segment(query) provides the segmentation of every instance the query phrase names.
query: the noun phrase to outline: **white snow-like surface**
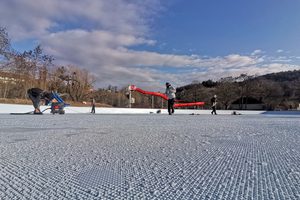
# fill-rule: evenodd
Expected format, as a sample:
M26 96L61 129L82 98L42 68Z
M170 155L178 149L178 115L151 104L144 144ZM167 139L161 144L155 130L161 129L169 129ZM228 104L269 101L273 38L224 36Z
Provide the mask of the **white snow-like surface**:
M96 114L144 114L155 113L159 110L161 110L161 114L168 114L168 113L167 109L160 109L158 108L154 109L132 108L112 108L100 107L96 107L95 110L96 110ZM34 110L33 106L31 105L13 104L6 104L0 103L0 113L4 114L15 113L24 113L29 112ZM83 114L90 113L91 111L91 107L80 107L66 106L65 109L66 114ZM184 109L175 109L175 113L178 114L210 114L212 110L204 110ZM244 110L242 111L238 111L239 113L244 114L261 114L266 112L264 111L248 111ZM217 110L218 115L219 114L230 114L234 111L230 110ZM42 111L46 109L51 107L49 106L41 106L41 111ZM50 108L43 113L46 114L50 114ZM298 113L297 111L293 113L295 113L300 114L300 110Z
M220 115L216 116L206 115L161 115L157 114L149 115L95 115L91 114L53 115L14 115L0 114L0 200L23 199L154 199L254 199L260 200L279 199L300 199L300 116L294 115Z
M157 108L153 109L133 108L115 108L99 107L95 107L96 114L149 114L151 113L156 114L159 109L162 114L168 114L167 109L161 109ZM0 113L4 114L17 113L24 113L29 112L34 110L32 105L14 104L6 104L0 103ZM300 111L274 111L252 110L236 110L237 114L247 115L249 114L253 115L254 114L266 114L287 115L300 115ZM78 107L68 106L64 108L66 114L86 114L91 112L91 107ZM201 115L206 114L210 115L212 110L205 110L185 109L181 109L175 108L175 114L186 114ZM229 115L233 113L233 110L217 110L217 113L223 115ZM46 114L50 114L50 106L41 106L41 111L46 110L42 113Z

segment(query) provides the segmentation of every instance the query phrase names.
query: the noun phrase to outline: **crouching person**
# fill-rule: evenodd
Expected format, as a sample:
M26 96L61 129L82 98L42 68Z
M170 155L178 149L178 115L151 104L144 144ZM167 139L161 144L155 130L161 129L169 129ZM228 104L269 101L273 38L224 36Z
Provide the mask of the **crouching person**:
M49 101L50 103L52 99L52 94L43 90L39 88L32 88L28 90L27 93L30 99L33 103L34 109L34 114L43 114L40 110L40 105L41 99L43 99L45 100L45 104L48 105Z

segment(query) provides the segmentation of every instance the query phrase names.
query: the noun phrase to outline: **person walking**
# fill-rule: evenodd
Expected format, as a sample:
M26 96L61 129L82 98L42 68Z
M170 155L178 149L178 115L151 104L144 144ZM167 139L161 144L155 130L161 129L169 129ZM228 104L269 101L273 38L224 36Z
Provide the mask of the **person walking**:
M216 116L217 115L216 110L217 99L217 95L214 95L212 99L211 100L212 106L212 110L211 114L213 115L214 112Z
M95 114L95 106L96 102L95 99L91 98L90 97L91 103L92 108L91 113Z
M28 90L27 93L30 99L33 103L34 109L34 114L43 114L40 110L40 105L41 99L44 99L45 101L45 105L49 105L47 104L53 99L52 94L43 90L39 88L32 88Z
M169 115L170 115L174 114L174 110L175 94L176 90L175 89L168 81L166 84L166 89L165 93L168 99L168 111Z

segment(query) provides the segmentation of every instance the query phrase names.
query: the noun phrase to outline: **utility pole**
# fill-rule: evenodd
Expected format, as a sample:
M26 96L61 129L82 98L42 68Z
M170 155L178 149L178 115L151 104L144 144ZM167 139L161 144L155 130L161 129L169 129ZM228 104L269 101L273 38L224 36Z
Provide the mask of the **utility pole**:
M129 90L129 102L128 107L131 108L131 90Z
M4 97L2 98L6 98L7 90L8 85L8 81L7 80L5 86Z
M120 106L120 89L118 92L118 106Z
M152 95L152 108L154 108L154 95Z

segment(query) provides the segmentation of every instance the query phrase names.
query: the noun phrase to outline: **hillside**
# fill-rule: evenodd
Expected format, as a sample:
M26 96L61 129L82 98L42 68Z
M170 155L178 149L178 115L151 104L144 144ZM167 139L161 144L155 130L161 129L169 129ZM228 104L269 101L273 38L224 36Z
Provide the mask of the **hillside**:
M261 77L266 78L264 79L271 80L276 82L280 82L291 81L298 80L300 76L300 70L295 70L293 71L288 71L273 73L268 74L260 76Z

